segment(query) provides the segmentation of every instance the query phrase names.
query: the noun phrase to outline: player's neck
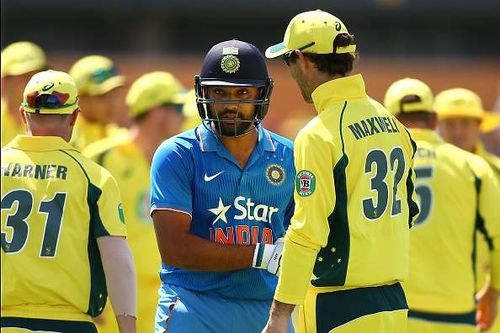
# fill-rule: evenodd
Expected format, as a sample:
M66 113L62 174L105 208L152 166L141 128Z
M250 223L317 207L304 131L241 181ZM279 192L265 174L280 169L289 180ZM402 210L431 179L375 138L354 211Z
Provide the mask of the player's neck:
M155 152L157 148L163 140L163 137L158 135L154 135L155 133L145 131L137 126L132 126L129 133L132 141L139 149L143 154L147 161L150 163Z
M243 136L237 137L220 137L220 139L223 144L229 151L237 161L241 168L244 168L257 143L258 139L258 131L255 129L248 134Z

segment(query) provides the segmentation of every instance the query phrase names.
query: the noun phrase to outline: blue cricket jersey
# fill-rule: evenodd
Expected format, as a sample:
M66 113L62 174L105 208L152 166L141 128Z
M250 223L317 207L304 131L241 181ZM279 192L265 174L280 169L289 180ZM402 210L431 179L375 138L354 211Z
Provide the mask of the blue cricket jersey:
M151 170L151 210L171 209L187 213L192 216L190 232L205 239L226 244L238 244L247 245L259 243L272 244L278 238L284 236L293 212L293 193L295 173L293 159L293 146L292 142L259 126L259 135L258 142L243 170L214 133L201 125L196 128L180 134L163 142L154 154ZM272 300L277 283L277 277L262 269L252 268L227 272L202 272L168 266L163 263L160 275L163 282L189 289L229 298L261 300Z

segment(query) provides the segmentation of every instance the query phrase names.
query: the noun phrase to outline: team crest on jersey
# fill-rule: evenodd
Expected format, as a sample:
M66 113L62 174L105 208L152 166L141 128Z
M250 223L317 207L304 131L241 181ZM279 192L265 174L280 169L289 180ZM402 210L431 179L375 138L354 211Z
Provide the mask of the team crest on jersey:
M240 67L240 63L239 58L234 55L230 54L229 55L225 55L221 60L220 66L225 73L232 74L238 71Z
M277 164L270 164L266 169L266 177L269 182L273 185L277 186L282 185L286 177L286 175L285 171L282 166L281 166Z
M124 225L125 223L125 219L122 203L119 203L118 208L118 212L120 220Z
M315 175L311 172L307 170L302 170L297 174L296 179L296 190L298 194L299 195L303 197L309 196L314 193L315 189L316 179Z

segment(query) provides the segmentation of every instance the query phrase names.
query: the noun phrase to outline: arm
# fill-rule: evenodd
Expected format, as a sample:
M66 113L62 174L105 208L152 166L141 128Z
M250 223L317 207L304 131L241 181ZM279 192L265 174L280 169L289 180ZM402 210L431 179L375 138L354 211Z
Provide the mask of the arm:
M224 245L207 240L190 233L190 229L191 219L189 215L171 210L155 210L152 214L159 249L163 262L172 266L189 269L203 271L227 271L240 269L251 268L253 260L255 245L248 246L232 245Z
M496 317L498 313L498 302L500 295L500 290L496 289L489 284L478 294L478 302L476 314L477 327L479 328L480 332L485 332L489 330L495 321Z
M284 303L274 300L271 307L270 314L270 319L267 324L262 333L289 333L288 322L290 317L295 307L295 305L288 304Z
M97 242L101 255L109 297L118 323L120 333L136 333L136 279L134 266L132 256L124 237L105 236L97 238Z
M500 200L500 188L499 179L488 165L484 172L481 183L478 206L479 210L479 214L484 222L479 224L479 230L486 239L490 247L490 261L491 265L490 280L486 287L478 294L478 302L476 318L477 325L481 332L487 331L493 324L497 316L497 306L500 295L500 213L497 207Z

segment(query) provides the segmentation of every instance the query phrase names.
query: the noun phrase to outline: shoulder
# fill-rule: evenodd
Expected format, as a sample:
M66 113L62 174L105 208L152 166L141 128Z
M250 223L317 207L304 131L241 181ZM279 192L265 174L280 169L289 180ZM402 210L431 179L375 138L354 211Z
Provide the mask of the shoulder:
M155 152L153 157L152 166L152 170L172 163L176 164L189 165L185 162L191 162L196 151L201 151L200 143L196 135L195 129L192 129L172 137L162 142Z
M114 179L109 171L105 168L95 162L88 157L77 151L66 151L64 151L68 157L74 164L75 168L80 168L87 178L88 178L89 182L99 187L108 182L111 181L115 183Z
M267 129L263 130L268 133L269 137L274 145L278 148L290 149L293 150L293 141Z
M196 135L195 129L192 129L174 136L162 142L157 149L155 154L164 154L179 153L183 154L195 149L199 148L199 141Z
M118 138L113 137L109 137L97 141L91 144L82 151L82 155L86 156L95 161L102 159L102 157L116 151L119 146L123 144L122 140Z

